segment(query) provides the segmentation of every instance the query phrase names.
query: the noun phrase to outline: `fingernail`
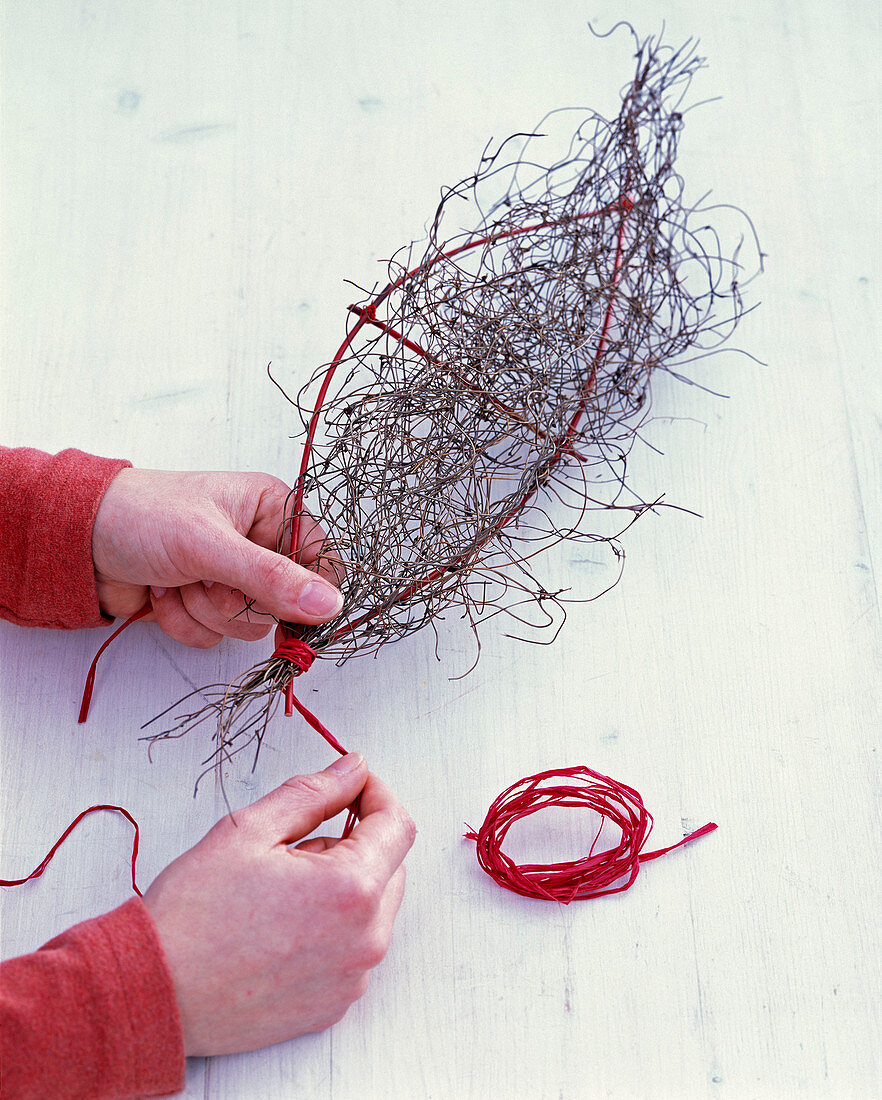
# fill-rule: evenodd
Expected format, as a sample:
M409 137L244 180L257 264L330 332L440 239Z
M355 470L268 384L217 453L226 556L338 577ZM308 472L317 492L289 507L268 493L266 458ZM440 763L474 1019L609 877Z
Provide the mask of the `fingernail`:
M319 581L310 581L301 591L298 602L300 610L305 614L312 617L330 618L339 612L343 604L343 597L341 593L330 585Z
M167 592L167 588L163 587L151 587L151 591L154 597L158 598L162 598Z
M363 762L363 758L361 754L357 752L353 752L336 760L324 770L326 771L340 775L348 774L358 769Z

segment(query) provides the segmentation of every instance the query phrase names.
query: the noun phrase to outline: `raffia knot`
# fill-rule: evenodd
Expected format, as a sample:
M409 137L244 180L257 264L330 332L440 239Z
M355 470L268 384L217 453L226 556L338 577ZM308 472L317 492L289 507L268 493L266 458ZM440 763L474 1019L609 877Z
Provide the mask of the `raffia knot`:
M351 304L347 307L349 311L359 316L362 322L370 323L376 319L376 304L373 302L365 305Z
M295 665L301 673L307 672L311 666L317 655L315 650L302 640L291 637L278 644L271 657L284 659Z

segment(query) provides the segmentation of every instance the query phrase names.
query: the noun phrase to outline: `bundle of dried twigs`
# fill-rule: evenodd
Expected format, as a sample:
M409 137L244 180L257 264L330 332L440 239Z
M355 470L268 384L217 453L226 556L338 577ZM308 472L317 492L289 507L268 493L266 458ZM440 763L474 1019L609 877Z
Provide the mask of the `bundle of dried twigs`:
M296 546L307 501L329 531L321 555L343 575L344 608L334 621L316 627L284 623L285 643L231 685L217 685L199 692L199 706L151 739L178 735L207 718L218 718L214 764L261 738L282 694L294 703L291 683L317 656L343 663L431 624L446 610L458 607L473 627L500 611L536 626L560 627L563 594L547 590L532 571L536 553L563 538L608 542L622 561L616 535L592 533L586 518L595 510L622 512L618 533L654 502L643 501L626 486L626 457L646 412L649 380L655 371L674 371L720 347L743 314L740 242L727 256L711 221L717 206L688 206L675 162L689 85L703 63L692 42L678 49L636 38L636 71L614 120L591 114L579 123L562 158L544 167L534 155L539 134L517 135L482 156L476 174L444 192L420 256L412 244L388 262L388 283L351 307L351 324L335 357L320 368L296 400L305 428L302 461L278 547ZM449 232L452 218L472 223L468 232ZM745 237L756 243L747 219Z

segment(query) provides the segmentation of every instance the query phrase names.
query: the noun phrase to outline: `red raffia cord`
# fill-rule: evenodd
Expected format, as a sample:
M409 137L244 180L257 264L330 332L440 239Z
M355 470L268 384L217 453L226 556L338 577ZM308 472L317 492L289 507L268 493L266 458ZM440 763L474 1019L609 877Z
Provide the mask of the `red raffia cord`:
M523 896L565 903L628 890L636 878L642 865L718 828L715 822L710 822L673 845L647 853L641 853L654 823L637 790L583 766L541 772L520 780L501 793L492 804L479 831L470 830L464 837L476 841L476 855L483 870L501 887ZM550 806L589 808L602 818L588 854L580 859L547 865L531 864L518 865L501 850L510 827L517 821ZM614 847L596 853L595 849L606 819L620 828L622 837ZM547 783L556 779L570 780L564 783Z
M152 608L149 602L138 611L133 614L106 639L96 652L89 669L85 683L78 719L79 724L85 723L87 719L94 687L97 663L102 654L116 637L129 626L144 617L151 612Z
M308 644L297 638L289 635L278 643L272 655L273 658L282 658L291 662L303 673L309 670L317 654ZM293 678L286 686L286 714L290 714L289 705L293 706L309 725L325 739L341 756L346 756L348 752L320 720L307 709L293 693ZM358 819L360 797L350 806L341 839L344 839L350 835Z
M286 659L296 666L302 673L307 671L312 664L316 656L315 651L306 643L299 639L288 636L280 643L273 652L272 657ZM341 755L347 755L347 751L327 728L292 694L291 698L293 705L310 726L317 732Z
M139 827L137 821L125 808L114 805L101 804L92 806L81 812L67 828L35 870L24 878L8 880L0 878L0 886L18 886L41 876L59 848L68 836L85 817L92 813L99 811L113 811L121 814L134 826L134 836L132 849L131 864L132 887L137 896L143 896L136 882L136 865L139 848Z

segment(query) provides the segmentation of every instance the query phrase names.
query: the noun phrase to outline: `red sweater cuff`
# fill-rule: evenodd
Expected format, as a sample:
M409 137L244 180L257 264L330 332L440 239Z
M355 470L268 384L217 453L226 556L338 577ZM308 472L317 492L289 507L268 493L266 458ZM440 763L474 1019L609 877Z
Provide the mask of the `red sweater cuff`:
M180 1018L171 977L154 924L141 899L134 898L112 912L75 926L31 954L3 964L0 1000L3 1022L3 1095L20 1100L50 1097L61 1100L167 1096L184 1089L185 1061Z
M0 526L0 616L20 625L67 629L107 624L99 609L91 547L92 527L101 500L112 478L130 462L96 457L71 448L54 456L29 448L0 448L0 510L3 522Z

